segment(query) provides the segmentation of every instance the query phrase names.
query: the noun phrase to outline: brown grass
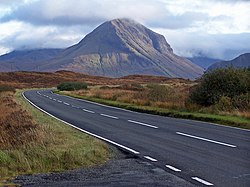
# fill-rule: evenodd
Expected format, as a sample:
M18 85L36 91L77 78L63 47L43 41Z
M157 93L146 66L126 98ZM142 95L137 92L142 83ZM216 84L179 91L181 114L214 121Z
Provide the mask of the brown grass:
M19 147L24 145L30 142L34 142L38 140L42 140L43 138L43 131L39 128L37 124L35 124L30 115L18 105L16 103L13 99L14 92L0 92L0 149L10 149Z

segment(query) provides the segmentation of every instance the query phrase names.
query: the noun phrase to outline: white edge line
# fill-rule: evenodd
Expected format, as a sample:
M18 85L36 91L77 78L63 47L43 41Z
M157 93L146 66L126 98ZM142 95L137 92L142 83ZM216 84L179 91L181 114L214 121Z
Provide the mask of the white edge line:
M135 150L120 144L108 139L103 137L90 132L82 129L67 122L61 119L60 119L44 110L39 107L29 100L28 100L24 94L24 93L23 91L22 95L31 105L48 115L68 125L74 128L87 134L97 138L101 140L105 141L116 146L126 150L135 154L141 154L137 151L135 151Z
M170 165L166 165L166 167L176 172L181 172L181 170Z
M197 177L192 177L192 179L197 181L205 185L209 186L213 186L213 184L204 180Z
M51 90L52 94L54 94L60 96L62 96L77 100L84 102L92 103L93 104L103 106L108 108L112 108L115 109L129 112L133 113L142 114L153 116L159 116L161 115L156 115L145 113L133 111L129 110L116 107L106 105L90 101L83 99L75 98L70 96L57 94L52 92ZM193 122L192 121L206 124L222 127L229 128L237 130L247 131L250 132L250 129L244 129L236 127L227 126L214 123L202 121L194 120L190 119L186 119L176 118L165 116L160 116L163 117L168 118L181 120L184 121L189 121Z
M159 127L151 125L144 123L131 120L128 120L128 122L129 122L141 125L153 128L157 129Z
M114 119L120 119L117 117L105 114L99 114L102 116Z
M177 134L188 137L197 139L213 143L222 145L234 148L238 147L237 146L221 142L217 141L204 138L196 136L183 133L179 132L176 132L176 134Z
M157 159L153 158L149 156L145 156L143 157L151 161L156 162L157 162Z

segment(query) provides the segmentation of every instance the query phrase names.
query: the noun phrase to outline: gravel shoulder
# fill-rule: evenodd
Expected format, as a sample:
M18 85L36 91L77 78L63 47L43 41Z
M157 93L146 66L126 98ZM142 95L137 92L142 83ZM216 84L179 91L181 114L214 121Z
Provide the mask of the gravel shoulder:
M190 187L194 186L194 185L160 168L156 167L150 163L143 160L135 157L129 154L124 153L119 151L116 157L110 160L101 166L89 168L85 168L63 172L57 173L40 174L30 175L24 175L16 177L16 178L10 182L24 186L30 187L35 186L45 187L51 186L55 187L74 186L86 186L95 187L99 186L110 187L118 187L116 186L126 187L131 186L129 187L141 186L145 187L166 186Z

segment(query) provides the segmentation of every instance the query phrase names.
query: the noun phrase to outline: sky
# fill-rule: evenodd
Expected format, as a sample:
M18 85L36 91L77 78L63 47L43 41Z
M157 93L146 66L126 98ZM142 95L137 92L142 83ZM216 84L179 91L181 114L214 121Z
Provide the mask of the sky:
M0 55L15 50L43 48L65 48L77 43L87 34L100 24L106 21L118 18L130 18L163 35L174 50L176 54L187 57L202 56L206 56L212 58L227 59L231 59L245 52L250 52L250 0L90 0L0 0Z

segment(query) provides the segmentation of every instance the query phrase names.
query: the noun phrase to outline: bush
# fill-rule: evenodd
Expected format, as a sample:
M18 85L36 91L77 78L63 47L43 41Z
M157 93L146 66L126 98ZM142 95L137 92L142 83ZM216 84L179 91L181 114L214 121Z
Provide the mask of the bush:
M246 110L250 110L250 93L246 93L248 94L244 94L237 96L235 96L232 101L234 107L238 109L243 111Z
M200 83L195 87L191 90L189 98L191 102L195 103L200 105L207 106L213 105L219 102L222 96L228 97L232 99L233 98L242 94L245 94L250 92L250 71L249 71L245 69L237 69L230 68L226 69L218 69L214 71L206 73L203 76Z
M72 91L76 90L87 89L87 84L83 82L66 82L59 84L57 87L58 90L63 91L63 90L68 91Z
M163 102L166 101L168 93L169 95L171 91L169 87L163 85L155 84L151 84L146 86L149 88L148 95L148 99L150 99L152 101L159 101Z
M13 87L6 85L0 85L0 92L7 92L8 91L15 92L15 89Z

